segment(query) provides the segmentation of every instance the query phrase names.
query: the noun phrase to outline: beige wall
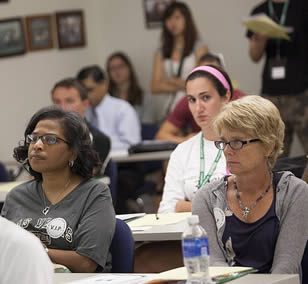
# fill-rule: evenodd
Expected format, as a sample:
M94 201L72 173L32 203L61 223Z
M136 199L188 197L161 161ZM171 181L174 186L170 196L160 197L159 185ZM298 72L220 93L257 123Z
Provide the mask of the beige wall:
M32 114L41 107L50 104L50 90L55 81L67 76L73 76L83 65L97 63L104 67L105 61L110 53L117 50L123 50L129 55L134 63L141 84L145 90L149 91L152 66L153 51L158 47L160 29L146 29L143 12L143 0L55 0L51 1L31 0L11 0L8 4L0 4L0 18L4 18L44 13L53 13L60 10L83 9L85 14L86 22L87 46L83 48L60 50L55 48L50 50L33 52L29 52L21 56L0 59L0 84L1 88L0 123L1 138L0 147L0 160L7 161L12 160L12 149L22 137L27 122ZM208 45L211 51L224 53L227 68L232 78L239 82L242 90L248 93L258 93L259 89L262 64L254 64L249 60L247 48L248 42L245 36L245 30L240 23L242 17L249 14L250 9L260 1L254 0L234 0L230 1L220 0L191 0L187 2L191 8L202 38ZM294 147L293 153L302 152L298 145Z

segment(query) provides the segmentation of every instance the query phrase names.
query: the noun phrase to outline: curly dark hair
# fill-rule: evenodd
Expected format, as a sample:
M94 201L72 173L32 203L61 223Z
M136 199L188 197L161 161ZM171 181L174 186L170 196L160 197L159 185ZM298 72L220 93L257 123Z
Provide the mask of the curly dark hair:
M185 19L184 39L185 47L184 45L183 55L184 57L189 55L193 50L195 43L198 38L198 32L196 27L190 10L186 4L181 2L172 2L166 9L163 15L162 21L163 23L163 28L161 37L162 39L162 53L164 58L170 58L173 50L174 40L173 36L168 29L166 23L167 19L178 9Z
M19 146L14 148L14 153L13 155L16 160L24 165L25 169L37 180L42 180L42 174L33 170L28 160L28 155L29 143L26 142L26 136L32 133L38 123L42 120L57 120L63 129L63 132L69 148L73 150L77 157L71 170L72 172L85 179L87 179L93 176L94 169L98 170L101 166L97 152L93 148L88 128L84 120L76 113L69 111L65 111L56 106L48 106L50 107L45 107L36 112L32 117L29 122L24 133L24 140L19 143Z
M202 70L199 70L192 73L190 73L186 79L185 85L187 85L187 82L193 80L197 78L206 78L210 80L219 94L219 96L223 97L227 95L227 90L219 80L213 75L207 72ZM230 100L232 99L233 95L233 89L231 80L229 76L226 71L219 67L210 64L206 66L209 66L218 70L224 77L227 81L230 87Z
M129 70L129 79L130 85L128 91L128 102L132 105L141 105L143 100L143 92L139 84L133 67L132 64L127 55L122 52L116 52L112 54L111 54L107 60L106 68L109 79L109 86L108 91L110 95L114 96L118 92L118 88L116 84L112 79L111 75L110 74L110 62L115 58L120 58L128 68Z

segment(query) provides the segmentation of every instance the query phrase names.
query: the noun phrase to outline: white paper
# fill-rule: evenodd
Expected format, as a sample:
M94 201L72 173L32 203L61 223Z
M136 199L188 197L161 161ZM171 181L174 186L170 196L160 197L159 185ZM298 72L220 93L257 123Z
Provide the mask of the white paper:
M153 277L150 273L149 275L141 274L103 274L103 273L96 276L91 276L91 277L70 282L67 284L106 284L104 283L113 284L140 284L145 283L152 279Z
M142 217L147 214L145 213L133 213L131 214L124 214L116 215L116 218L119 219L123 220L124 221L133 219L137 218Z
M147 214L144 216L135 220L127 223L131 227L141 227L148 226L163 225L174 224L180 222L184 220L189 216L191 216L191 212L185 212L181 213L174 213L154 214Z

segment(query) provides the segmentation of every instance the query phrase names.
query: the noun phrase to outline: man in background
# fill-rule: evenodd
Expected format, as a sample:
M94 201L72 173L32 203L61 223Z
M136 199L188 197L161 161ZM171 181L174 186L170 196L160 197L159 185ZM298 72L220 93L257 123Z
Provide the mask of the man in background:
M78 74L77 78L88 91L89 107L86 112L86 117L92 125L103 131L111 138L111 146L112 150L127 149L132 145L139 143L141 140L141 126L137 114L131 105L124 100L110 96L107 92L108 88L108 82L105 77L103 70L98 65L94 65L83 68Z
M72 111L78 113L81 117L85 117L85 112L89 104L87 90L83 86L77 79L73 78L66 78L56 83L51 92L52 101L56 105L65 110ZM108 161L108 157L110 150L110 139L100 131L87 122L89 129L90 133L92 137L94 149L98 152L101 161L105 166Z
M89 102L89 106L86 112L86 118L94 125L105 132L111 139L111 145L112 151L117 150L127 150L130 146L141 142L141 125L137 114L133 107L126 101L119 98L113 97L107 93L108 87L108 82L102 69L96 65L83 68L78 74L77 78L84 86L88 90ZM136 192L144 183L144 175L143 168L137 163L122 163L117 165L118 172L117 183L117 194L115 210L117 214L121 214L128 213L127 200L134 198Z

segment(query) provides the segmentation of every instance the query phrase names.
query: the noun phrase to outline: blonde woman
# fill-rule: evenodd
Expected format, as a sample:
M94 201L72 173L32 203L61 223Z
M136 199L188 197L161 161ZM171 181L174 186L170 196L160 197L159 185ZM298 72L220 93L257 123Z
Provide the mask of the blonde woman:
M282 152L285 127L278 110L270 101L258 96L247 96L224 106L214 122L214 126L219 136L215 144L219 150L223 150L227 165L231 174L213 183L207 185L199 191L193 201L192 210L193 214L199 215L201 224L209 234L209 242L211 254L211 265L233 265L254 267L262 273L288 273L293 274L301 272L301 262L308 236L308 185L302 180L297 178L290 172L271 172L278 155Z

